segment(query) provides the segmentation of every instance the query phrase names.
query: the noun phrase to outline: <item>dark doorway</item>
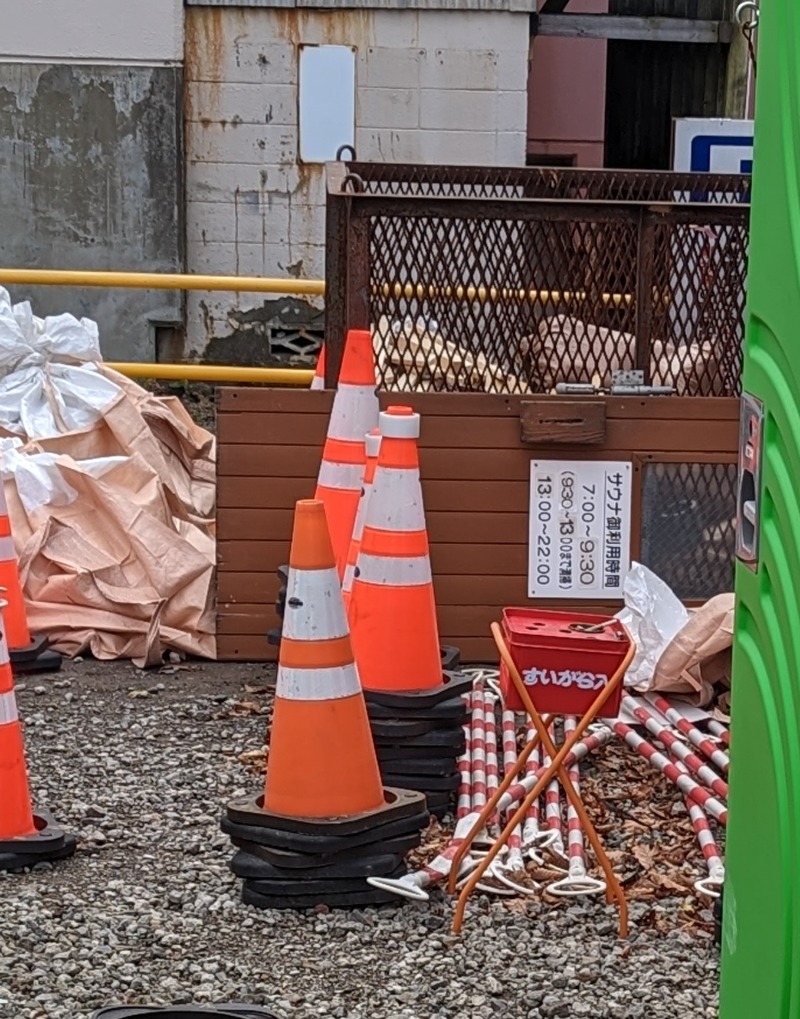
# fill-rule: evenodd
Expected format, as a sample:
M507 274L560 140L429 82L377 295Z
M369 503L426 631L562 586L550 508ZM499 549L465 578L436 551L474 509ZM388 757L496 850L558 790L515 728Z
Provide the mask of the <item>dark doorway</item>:
M671 168L672 144L672 122L675 117L714 117L723 115L725 95L725 78L728 47L721 45L613 41L608 44L605 165L609 168L667 170ZM725 0L610 0L610 14L708 19L717 20L724 16Z

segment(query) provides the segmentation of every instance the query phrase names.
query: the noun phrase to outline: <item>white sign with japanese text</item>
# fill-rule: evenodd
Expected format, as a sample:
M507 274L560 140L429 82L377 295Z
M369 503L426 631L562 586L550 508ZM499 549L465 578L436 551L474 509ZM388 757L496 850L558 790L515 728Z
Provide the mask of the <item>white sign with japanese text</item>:
M621 599L623 581L630 567L630 546L632 491L632 471L630 462L537 460L531 462L528 594L529 598L566 599Z

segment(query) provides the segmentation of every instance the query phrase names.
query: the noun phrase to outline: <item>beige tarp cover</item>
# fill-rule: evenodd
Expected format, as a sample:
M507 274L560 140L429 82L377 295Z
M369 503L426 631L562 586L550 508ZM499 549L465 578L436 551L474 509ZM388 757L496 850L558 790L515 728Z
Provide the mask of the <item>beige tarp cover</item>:
M87 428L17 445L5 439L4 484L32 632L46 634L54 648L73 656L87 649L99 659L130 658L139 666L157 664L167 649L208 657L215 657L214 583L215 539L215 438L195 424L177 399L156 397L101 364L97 369L121 390L97 422Z

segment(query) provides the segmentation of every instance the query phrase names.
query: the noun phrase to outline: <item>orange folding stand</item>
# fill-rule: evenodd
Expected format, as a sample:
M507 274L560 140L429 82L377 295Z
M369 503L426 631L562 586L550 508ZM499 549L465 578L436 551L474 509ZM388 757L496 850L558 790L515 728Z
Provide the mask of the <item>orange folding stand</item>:
M453 932L459 932L462 927L467 900L515 829L523 820L531 803L537 799L556 775L568 798L578 815L588 840L605 875L607 883L606 899L610 903L616 901L620 912L620 938L628 937L628 909L624 894L598 836L572 783L564 763L573 748L596 718L616 714L608 705L617 702L621 684L635 653L635 645L628 632L623 630L628 642L627 651L617 669L580 717L573 732L569 733L560 749L556 750L548 731L549 719L543 719L533 700L508 647L503 631L497 623L493 623L491 629L501 660L512 682L515 692L535 727L536 735L528 742L509 773L489 800L460 846L452 863L448 886L451 895L455 893L460 864L502 796L525 766L529 757L541 742L551 759L551 764L540 773L540 778L511 817L502 833L467 881L460 894L452 926ZM557 714L570 714L570 704Z

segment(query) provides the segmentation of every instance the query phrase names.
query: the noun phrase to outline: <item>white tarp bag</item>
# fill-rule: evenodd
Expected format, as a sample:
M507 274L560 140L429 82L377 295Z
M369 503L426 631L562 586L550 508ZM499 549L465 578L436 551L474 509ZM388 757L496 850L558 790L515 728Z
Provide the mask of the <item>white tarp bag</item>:
M7 291L0 286L0 429L29 439L50 438L64 433L88 429L101 418L104 410L120 395L119 387L99 373L94 363L102 360L96 323L88 319L79 320L68 313L40 319L34 315L29 302L12 305Z

